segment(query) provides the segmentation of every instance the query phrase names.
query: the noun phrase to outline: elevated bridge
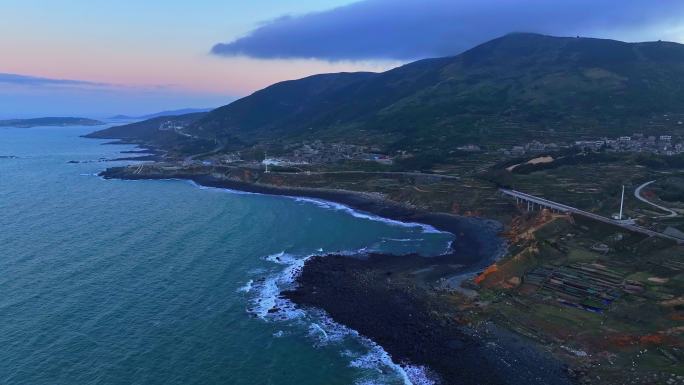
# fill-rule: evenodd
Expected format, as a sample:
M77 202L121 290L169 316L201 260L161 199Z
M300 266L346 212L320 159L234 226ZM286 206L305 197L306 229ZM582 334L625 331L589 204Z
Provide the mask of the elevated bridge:
M603 216L550 200L510 189L502 189L499 190L503 195L514 197L518 206L527 207L528 211L540 210L545 208L555 212L579 215L593 220L620 227L626 230L643 234L652 237L657 237L674 241L680 244L684 244L684 239L679 238L658 232L636 225L631 221L617 220Z

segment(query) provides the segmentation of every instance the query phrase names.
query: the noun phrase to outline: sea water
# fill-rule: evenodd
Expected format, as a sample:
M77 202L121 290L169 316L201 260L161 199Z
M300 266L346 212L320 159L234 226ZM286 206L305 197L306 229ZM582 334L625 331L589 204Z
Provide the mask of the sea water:
M127 162L102 162L134 148L80 137L93 129L88 127L54 128L0 128L0 384L167 384L426 384L423 368L393 361L380 346L335 322L316 309L300 309L279 297L279 291L290 287L308 255L336 252L372 251L431 255L443 253L453 236L427 227L388 221L335 204L315 200L242 193L200 187L184 181L136 181L104 180L96 175L105 168Z

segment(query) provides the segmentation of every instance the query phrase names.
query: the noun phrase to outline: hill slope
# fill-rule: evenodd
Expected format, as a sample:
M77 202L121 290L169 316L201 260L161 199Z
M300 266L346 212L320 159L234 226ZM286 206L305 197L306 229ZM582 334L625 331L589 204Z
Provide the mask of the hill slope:
M161 136L175 135L172 127L187 127L207 114L203 112L193 113L177 116L167 116L157 117L142 121L120 126L116 126L101 130L85 135L86 138L109 139L119 139L132 140L136 139L143 140L153 140ZM168 130L162 129L168 125Z
M159 117L163 117L185 115L203 112L209 112L214 108L182 108L184 109L168 110L159 112L145 115L139 116L117 115L110 118L116 120L144 120L151 119Z
M533 34L510 34L478 46L455 57L422 60L382 73L349 73L320 75L276 84L209 113L184 129L188 134L226 145L237 140L247 143L320 138L381 144L389 148L418 149L442 148L468 142L485 143L513 143L540 137L566 139L587 135L617 135L641 130L658 115L684 112L684 45L666 42L630 43L602 39L553 37Z

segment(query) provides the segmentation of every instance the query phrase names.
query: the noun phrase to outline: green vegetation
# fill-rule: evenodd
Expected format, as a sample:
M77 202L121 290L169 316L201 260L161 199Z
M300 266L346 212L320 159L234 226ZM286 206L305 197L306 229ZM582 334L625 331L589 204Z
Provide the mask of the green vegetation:
M186 114L188 115L159 117L139 122L121 126L112 127L85 135L86 138L107 139L119 139L126 142L137 143L151 144L177 154L201 154L215 150L216 146L214 141L179 134L175 128L185 127L201 118L205 113Z
M680 176L666 178L657 185L659 189L657 194L659 198L664 201L671 202L676 202L684 204L684 177Z
M626 368L630 371L630 379L635 383L662 383L673 376L684 376L681 327L684 285L684 249L671 242L632 234L623 234L615 227L579 218L542 218L533 213L517 223L520 231L541 224L532 237L514 231L512 240L517 246L514 252L497 264L498 268L480 281L480 301L487 303L472 315L477 319L491 319L551 347L554 352L575 363L576 369L590 373L585 379L587 383L598 377L598 383L624 383ZM597 244L609 245L608 252L599 252L592 247Z
M684 154L679 154L671 156L659 156L651 154L640 154L635 159L636 163L645 166L655 169L663 169L684 168Z
M627 215L633 217L644 216L653 216L651 206L632 198L630 192L643 182L680 172L677 168L669 169L653 168L640 164L641 155L625 153L593 153L589 154L579 153L580 154L562 157L550 163L517 166L511 173L500 166L509 164L503 162L480 176L498 185L509 187L579 208L609 216L618 211L621 186L625 185L628 192L626 203ZM517 158L514 164L528 160L529 158Z
M684 91L680 81L684 76L684 46L675 43L657 42L632 44L609 40L582 38L561 38L530 34L511 34L484 44L455 57L423 60L382 73L348 73L317 75L303 79L278 83L209 113L186 115L178 118L187 122L184 134L214 142L220 148L234 148L256 144L269 145L315 139L377 145L389 152L401 150L422 154L453 150L459 145L472 143L490 146L505 146L542 138L558 141L569 141L583 137L614 136L636 132L658 135L662 130L683 133L684 126L662 114L681 112L684 108ZM138 137L153 141L155 137L141 125L108 130L108 137ZM419 168L431 163L429 159L419 158Z
M160 130L160 127L167 122L172 122L174 126L186 126L196 121L202 117L205 113L194 113L185 115L170 117L159 117L143 121L125 125L112 127L85 135L89 138L110 139L116 139L154 141L164 142L167 140L166 136L176 137L181 135L176 134L174 130Z
M558 168L564 166L582 165L591 164L616 162L625 160L625 157L613 153L591 152L580 152L565 155L561 154L550 154L554 159L553 161L546 163L525 163L517 165L512 171L515 174L529 174L533 172Z

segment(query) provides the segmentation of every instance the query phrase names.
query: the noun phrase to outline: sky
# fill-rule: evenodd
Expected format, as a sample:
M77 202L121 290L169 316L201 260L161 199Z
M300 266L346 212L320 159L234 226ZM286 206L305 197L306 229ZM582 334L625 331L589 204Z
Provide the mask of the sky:
M97 117L119 114L145 114L163 110L191 107L217 107L276 82L326 72L355 71L383 71L420 58L454 55L483 42L510 32L535 32L555 35L604 37L628 41L666 40L684 42L684 0L487 0L144 0L0 0L0 118L54 115L79 115Z

